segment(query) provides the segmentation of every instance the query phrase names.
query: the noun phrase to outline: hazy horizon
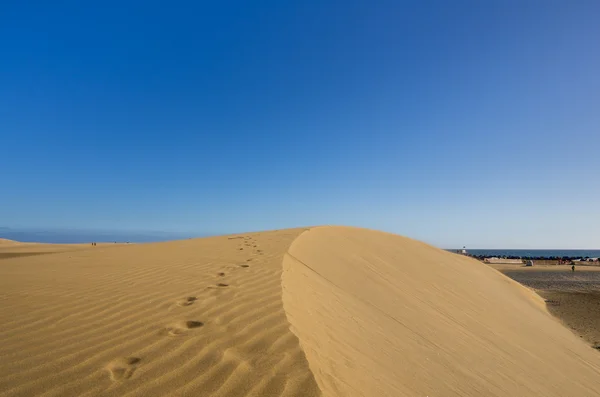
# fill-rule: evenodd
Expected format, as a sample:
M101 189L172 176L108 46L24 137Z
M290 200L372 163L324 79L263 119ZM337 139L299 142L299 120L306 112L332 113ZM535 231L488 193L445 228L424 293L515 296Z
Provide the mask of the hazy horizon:
M80 229L26 228L22 229L18 228L0 227L0 238L4 238L22 242L34 242L60 244L98 242L130 242L134 243L151 242L156 242L209 236L214 234L205 233L201 234L185 233L154 231L128 230L130 231L106 230Z
M141 243L158 242L183 239L207 237L260 232L269 230L253 230L222 232L199 232L201 233L148 230L110 230L76 229L30 228L0 227L0 238L24 242L54 243L54 244L98 242L122 242ZM467 251L538 251L600 251L600 247L578 247L574 248L554 247L483 247L466 245ZM439 248L447 250L463 249L463 246L448 247L435 245Z

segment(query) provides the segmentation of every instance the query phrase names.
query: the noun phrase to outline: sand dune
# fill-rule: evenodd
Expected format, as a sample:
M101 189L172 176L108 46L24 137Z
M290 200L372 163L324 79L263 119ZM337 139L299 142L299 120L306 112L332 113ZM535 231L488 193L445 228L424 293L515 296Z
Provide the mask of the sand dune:
M283 289L284 306L294 333L298 336L318 385L325 396L598 396L600 392L600 355L548 314L540 297L480 262L434 248L422 243L390 234L352 228L324 227L311 229L295 240L284 260Z
M66 252L83 250L94 249L103 246L110 246L121 245L123 244L104 243L100 243L94 248L90 243L82 244L58 244L36 243L20 242L4 239L0 239L0 259L47 254L52 253Z
M256 233L150 244L86 247L78 250L0 260L0 396L501 396L595 396L600 388L600 356L549 315L539 296L481 263L394 235L353 228L325 227Z
M282 257L292 241L303 229L140 245L96 247L92 249L0 260L0 267L0 369L0 396L316 396L320 394L297 339L290 331L281 300Z

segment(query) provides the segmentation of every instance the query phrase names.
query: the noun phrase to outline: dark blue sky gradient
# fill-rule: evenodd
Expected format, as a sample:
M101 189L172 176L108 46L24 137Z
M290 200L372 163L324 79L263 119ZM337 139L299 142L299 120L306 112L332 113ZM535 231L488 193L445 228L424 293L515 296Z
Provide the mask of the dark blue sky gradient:
M219 2L106 1L102 2L13 2L0 7L0 227L141 230L209 234L321 224L349 224L397 232L442 246L600 248L600 232L588 225L599 223L600 135L600 3L592 1L453 1L270 1L235 1Z

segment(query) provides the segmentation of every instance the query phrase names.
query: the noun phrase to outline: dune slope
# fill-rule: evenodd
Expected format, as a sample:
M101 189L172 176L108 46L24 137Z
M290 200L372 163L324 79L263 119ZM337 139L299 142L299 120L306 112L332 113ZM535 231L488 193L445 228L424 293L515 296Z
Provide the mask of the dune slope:
M96 248L89 244L58 244L36 243L25 243L4 239L0 239L0 260L3 259L21 257L47 254L54 253L75 251L92 249ZM112 246L113 244L102 243L98 246L103 246L108 245ZM122 244L114 244L118 246Z
M305 232L293 242L283 261L284 270L282 278L284 307L293 331L299 338L316 380L324 396L571 396L597 396L600 391L600 355L548 314L541 297L483 264L400 236L362 229L335 227L319 227Z
M115 246L110 245L75 251L0 260L0 396L7 396L271 396L319 396L319 391L297 339L290 331L281 298L282 257L291 243L303 229L298 229L150 244Z

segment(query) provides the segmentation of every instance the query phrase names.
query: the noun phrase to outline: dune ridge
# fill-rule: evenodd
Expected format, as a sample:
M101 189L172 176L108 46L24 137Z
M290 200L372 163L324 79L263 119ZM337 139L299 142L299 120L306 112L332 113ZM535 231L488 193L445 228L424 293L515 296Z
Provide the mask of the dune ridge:
M96 247L89 249L0 260L0 357L0 396L8 396L273 396L320 396L319 391L296 337L290 332L281 297L282 258L290 244L303 229L298 229L148 244Z
M284 308L293 332L299 339L317 383L324 396L597 396L600 389L600 355L548 314L543 301L538 295L478 261L450 253L404 237L370 230L341 227L317 227L305 232L293 242L284 258L282 280Z

